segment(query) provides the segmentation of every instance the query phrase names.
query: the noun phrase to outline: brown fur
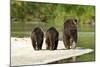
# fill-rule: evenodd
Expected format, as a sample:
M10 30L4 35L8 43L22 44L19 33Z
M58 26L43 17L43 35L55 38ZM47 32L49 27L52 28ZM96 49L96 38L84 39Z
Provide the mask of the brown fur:
M75 19L69 19L64 22L64 26L63 39L64 44L67 49L74 48L76 48L77 38L77 20ZM72 44L75 42L75 45Z
M42 45L44 36L43 30L42 32L41 28L38 27L34 28L34 29L31 34L31 37L32 45L35 51L36 50L41 50L42 49Z
M46 33L46 49L49 50L56 50L58 45L58 43L59 37L58 39L59 35L59 34L57 30L53 27L52 27L48 29Z

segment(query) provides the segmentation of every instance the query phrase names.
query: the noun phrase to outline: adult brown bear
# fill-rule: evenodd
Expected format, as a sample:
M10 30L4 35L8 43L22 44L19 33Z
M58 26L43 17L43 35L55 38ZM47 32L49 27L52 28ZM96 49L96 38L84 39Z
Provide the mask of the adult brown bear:
M44 36L43 30L42 32L41 28L37 27L35 28L34 28L31 34L31 37L32 45L35 51L36 50L41 50L42 49L42 45Z
M64 22L64 26L63 39L64 44L67 49L71 49L72 47L72 49L76 48L77 40L77 19L69 19Z
M49 50L56 50L58 45L59 35L58 31L53 27L52 27L48 29L46 33L46 42L45 40L46 44L46 49Z

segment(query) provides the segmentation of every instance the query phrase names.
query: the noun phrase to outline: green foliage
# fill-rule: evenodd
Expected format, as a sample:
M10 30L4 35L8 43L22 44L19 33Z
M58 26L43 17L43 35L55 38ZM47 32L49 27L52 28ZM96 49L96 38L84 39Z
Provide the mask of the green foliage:
M81 23L82 21L82 23L84 22L91 18L93 16L95 16L95 7L93 6L85 6L79 5L63 4L58 4L42 3L29 2L25 2L21 1L23 2L12 0L11 3L11 16L13 17L12 21L15 17L18 21L22 20L27 21L41 21L47 23L54 23L54 24L59 26L64 20L71 17L79 19Z

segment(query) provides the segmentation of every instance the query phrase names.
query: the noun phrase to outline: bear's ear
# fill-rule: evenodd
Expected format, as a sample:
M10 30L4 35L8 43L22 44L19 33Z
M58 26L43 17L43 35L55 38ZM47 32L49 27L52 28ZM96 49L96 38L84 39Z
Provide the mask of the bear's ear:
M75 19L74 20L77 24L77 19Z
M77 24L77 19L74 19L74 24Z

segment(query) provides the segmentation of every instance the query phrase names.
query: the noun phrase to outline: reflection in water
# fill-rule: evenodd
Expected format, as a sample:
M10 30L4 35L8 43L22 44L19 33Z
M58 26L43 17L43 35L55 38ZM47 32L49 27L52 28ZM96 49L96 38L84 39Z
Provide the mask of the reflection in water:
M78 26L78 31L83 32L81 31L86 32L94 32L95 30L95 25L89 24L85 24Z

